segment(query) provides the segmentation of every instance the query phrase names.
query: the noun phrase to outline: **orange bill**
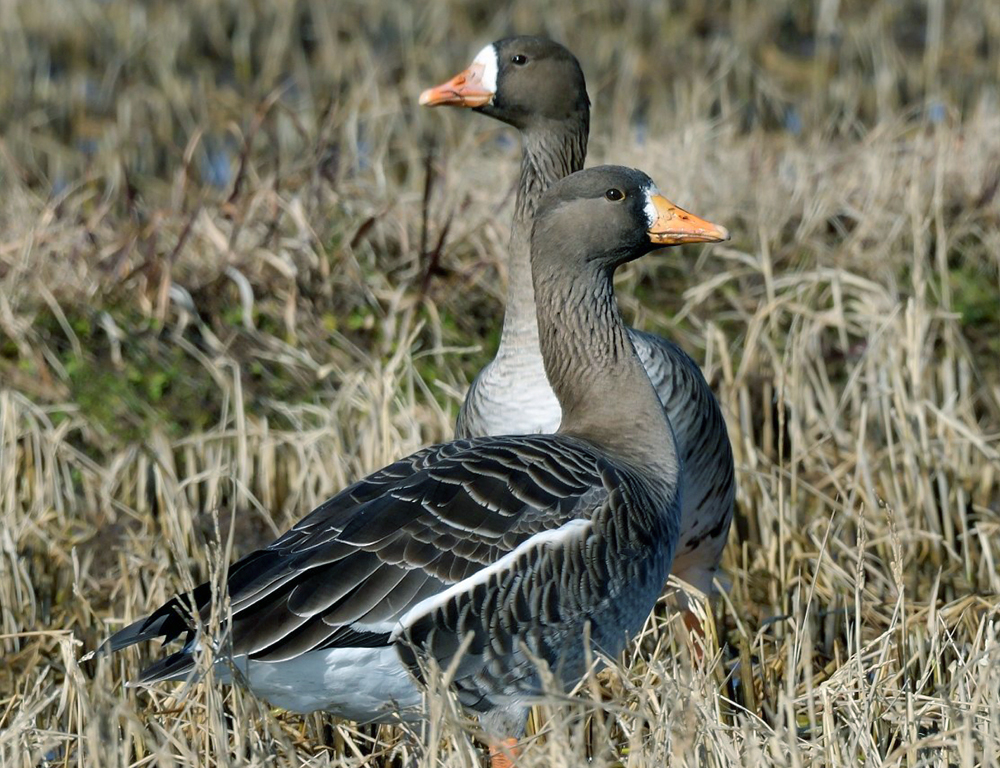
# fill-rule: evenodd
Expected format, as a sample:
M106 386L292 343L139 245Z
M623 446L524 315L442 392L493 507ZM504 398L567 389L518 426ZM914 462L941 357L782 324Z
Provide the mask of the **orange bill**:
M485 65L480 62L474 62L468 68L443 84L424 90L419 97L419 104L425 106L439 106L444 105L468 107L472 108L486 105L490 102L495 94L484 82Z
M729 239L730 235L725 228L702 219L684 210L657 193L648 197L647 212L653 221L647 232L652 243L664 245L675 245L693 243L721 242Z

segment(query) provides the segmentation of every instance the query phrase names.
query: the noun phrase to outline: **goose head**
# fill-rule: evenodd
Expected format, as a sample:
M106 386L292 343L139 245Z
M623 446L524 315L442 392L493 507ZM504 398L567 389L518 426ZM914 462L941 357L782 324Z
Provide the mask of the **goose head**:
M419 104L427 106L460 106L470 108L520 129L527 129L538 123L579 121L585 126L589 121L589 101L583 72L575 56L563 46L549 39L530 36L517 36L499 40L484 47L465 70L444 83L426 90L419 96Z
M619 166L599 166L574 173L554 183L543 196L536 212L532 238L532 270L545 272L545 265L561 271L578 270L590 265L608 271L659 248L690 243L712 243L730 239L728 231L685 210L664 197L650 177L641 171Z

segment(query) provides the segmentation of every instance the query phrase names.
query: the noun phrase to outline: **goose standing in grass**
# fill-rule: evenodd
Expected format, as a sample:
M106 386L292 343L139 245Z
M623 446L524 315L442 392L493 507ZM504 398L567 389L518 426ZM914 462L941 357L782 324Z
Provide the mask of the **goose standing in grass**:
M508 288L502 335L496 356L474 379L458 416L456 437L554 432L563 414L543 362L531 274L529 246L532 218L543 193L556 181L583 168L588 142L590 104L580 63L566 48L548 39L522 36L500 40L482 49L468 69L439 86L425 90L418 101L427 106L447 105L468 107L518 128L522 143L521 168L509 245ZM683 465L682 530L672 572L705 593L710 595L732 519L735 490L733 454L721 408L697 364L679 346L662 337L628 328L628 334L674 428ZM685 616L688 626L699 626L690 611Z
M493 746L496 766L506 764L498 745L523 733L529 698L542 690L535 659L541 659L567 687L585 673L585 625L596 649L614 658L644 623L666 582L679 533L679 463L673 433L613 301L613 272L619 266L663 245L726 240L726 231L677 208L662 197L644 173L616 166L586 170L555 184L540 200L531 246L540 349L564 417L557 434L462 439L424 449L361 480L324 503L269 546L248 555L231 566L227 586L232 618L223 639L214 642L216 657L236 667L252 691L278 706L301 712L323 709L360 722L420 715L420 658L431 658L445 668L462 649L453 682L461 702L478 714ZM115 634L101 647L115 651L147 639L186 637L184 647L142 671L139 683L183 678L195 673L196 653L204 642L197 629L211 615L211 586L205 583ZM232 675L228 664L218 663L218 675L225 680Z

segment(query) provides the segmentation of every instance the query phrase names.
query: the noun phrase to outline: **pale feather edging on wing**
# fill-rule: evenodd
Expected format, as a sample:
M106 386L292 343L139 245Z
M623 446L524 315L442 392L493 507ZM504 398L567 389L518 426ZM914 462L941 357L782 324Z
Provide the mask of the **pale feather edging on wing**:
M453 597L465 592L471 592L476 586L487 582L493 574L503 571L527 551L549 544L561 545L573 538L583 538L592 528L592 520L577 518L568 521L558 528L537 533L495 562L439 593L426 598L409 609L399 620L396 628L390 637L390 642L396 642L414 621L443 605Z

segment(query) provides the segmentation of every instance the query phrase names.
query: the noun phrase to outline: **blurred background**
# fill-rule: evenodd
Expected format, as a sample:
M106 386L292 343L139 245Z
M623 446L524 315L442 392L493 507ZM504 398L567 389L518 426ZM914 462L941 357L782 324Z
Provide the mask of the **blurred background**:
M74 660L114 627L211 572L211 546L232 529L234 557L263 542L350 481L430 442L448 439L466 385L495 350L502 316L505 248L520 150L512 130L464 110L418 108L419 91L461 71L484 44L512 33L541 33L564 43L580 57L593 107L589 164L616 162L646 169L671 199L734 233L727 246L677 249L622 270L618 298L630 323L672 337L700 362L723 404L737 457L741 494L725 567L731 589L716 614L718 663L708 672L628 665L617 691L651 726L640 741L621 712L610 752L587 751L607 764L724 764L919 759L976 765L1000 745L997 631L1000 545L1000 4L991 0L598 0L567 3L352 0L7 0L0 5L0 651L0 748L12 766L79 760L129 764L147 754L174 765L277 754L280 765L315 758L362 761L389 743L323 720L282 715L251 743L220 712L246 713L243 700L199 699L199 708L152 716L147 699L115 689L122 670L82 668ZM633 699L652 673L697 682ZM200 752L196 734L205 717L223 734ZM474 754L454 746L435 758L457 766ZM589 737L566 731L569 756Z

